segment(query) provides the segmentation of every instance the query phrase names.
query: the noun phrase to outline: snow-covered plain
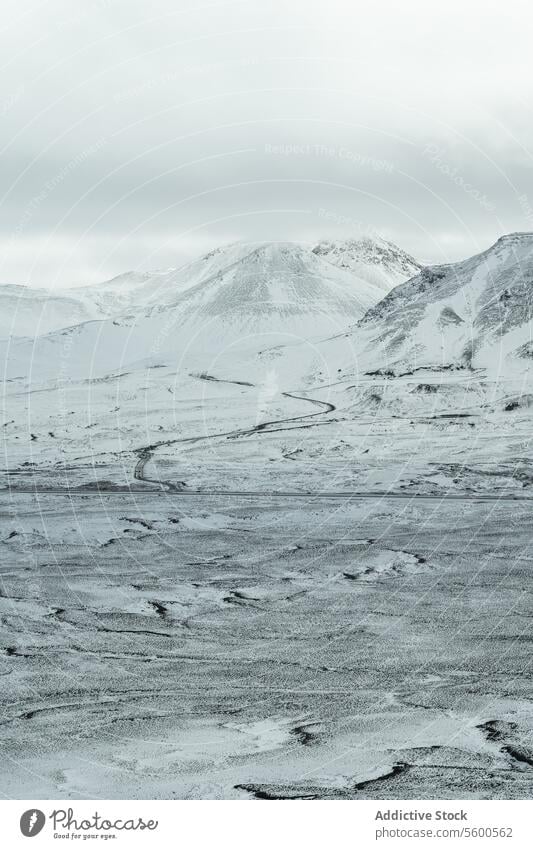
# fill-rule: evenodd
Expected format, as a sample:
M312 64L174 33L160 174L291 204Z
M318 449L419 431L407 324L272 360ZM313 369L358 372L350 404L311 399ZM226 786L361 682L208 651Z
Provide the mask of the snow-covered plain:
M432 500L356 499L333 502L319 497L304 500L101 493L97 495L3 495L1 593L2 757L0 792L18 798L529 798L533 789L533 717L530 662L532 524L530 504Z
M371 797L414 798L531 795L531 689L527 672L533 460L531 449L533 234L512 234L478 256L454 265L424 268L389 242L364 240L304 247L287 243L225 246L181 269L123 276L99 286L50 295L45 308L56 324L46 333L40 300L17 326L17 307L6 313L11 335L0 340L4 368L1 569L0 592L4 682L4 793L17 797ZM64 307L70 297L91 314L69 322Z

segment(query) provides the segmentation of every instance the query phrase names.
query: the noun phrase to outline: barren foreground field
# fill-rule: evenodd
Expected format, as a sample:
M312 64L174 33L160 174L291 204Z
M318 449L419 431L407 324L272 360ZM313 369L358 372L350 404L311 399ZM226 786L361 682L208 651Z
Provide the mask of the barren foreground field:
M69 495L12 493L1 496L0 638L2 794L17 798L525 798L533 794L533 692L531 666L533 520L530 503L430 498L271 498L150 493L93 493Z

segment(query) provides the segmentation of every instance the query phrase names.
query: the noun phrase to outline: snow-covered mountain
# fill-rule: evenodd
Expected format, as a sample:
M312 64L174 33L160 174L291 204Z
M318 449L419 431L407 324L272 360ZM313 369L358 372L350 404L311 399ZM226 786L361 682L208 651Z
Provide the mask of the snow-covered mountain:
M177 296L187 289L200 283L246 257L255 246L244 243L235 243L219 247L181 267L143 272L129 271L102 283L67 291L74 297L77 295L92 301L98 310L107 317L137 313L158 306L164 307L173 304Z
M10 336L38 336L87 321L137 314L174 305L184 292L225 272L231 273L235 293L247 297L243 288L243 279L247 274L249 287L264 285L264 276L271 272L274 276L265 299L277 298L277 311L280 298L288 303L292 296L289 290L274 295L274 288L280 285L280 280L293 274L292 292L298 292L299 280L309 276L300 266L305 263L316 280L321 275L328 286L336 281L343 287L351 274L353 284L348 293L348 319L353 317L352 302L359 302L363 308L375 302L374 288L389 290L391 286L410 277L416 264L394 246L384 247L379 243L367 241L358 243L328 243L328 249L318 246L312 251L297 245L272 243L235 243L223 246L181 267L147 272L130 271L102 283L88 286L50 290L13 285L0 286L0 338ZM327 297L323 291L318 295L320 286L316 286L312 292L308 287L302 296L308 303L308 311L312 310L311 302L316 296ZM332 272L331 265L341 269L342 277ZM263 276L258 272L263 256Z
M486 251L461 262L425 268L418 275L396 288L367 312L354 331L360 341L360 356L366 370L370 367L398 374L422 368L485 368L493 374L528 371L533 361L533 233L517 233L502 237Z
M189 286L196 285L206 277L218 272L247 253L250 249L243 245L229 245L216 250L182 267L144 272L130 271L98 284L53 290L20 285L0 285L0 338L10 336L38 336L87 321L109 318L138 313L154 305L163 305Z
M179 310L187 324L196 324L215 319L238 330L246 329L256 333L285 329L290 333L306 334L310 337L323 334L327 324L343 326L354 317L360 317L380 299L381 293L375 286L329 264L312 252L293 243L266 243L254 247L225 268L201 279L195 286L176 293L175 298L153 308L152 313L173 307Z
M173 274L173 285L157 286L158 298L146 296L154 293L154 280L133 282L143 293L137 301L144 300L142 310L124 309L127 315L96 321L90 321L30 340L13 340L9 351L10 371L18 375L27 373L30 357L34 374L54 371L60 358L63 373L85 376L109 372L144 359L187 358L187 362L209 365L222 351L239 348L248 351L275 346L305 342L339 333L362 317L382 296L381 290L324 260L311 251L291 243L268 243L254 246L233 246L211 254L188 267L186 273L166 272L166 285ZM131 292L131 280L118 278L104 289L99 286L96 307L101 310L116 308L124 291Z
M379 237L365 237L358 239L351 239L339 241L322 241L313 248L313 252L324 259L342 269L352 272L358 279L362 279L386 292L420 272L423 267L414 258L394 244Z

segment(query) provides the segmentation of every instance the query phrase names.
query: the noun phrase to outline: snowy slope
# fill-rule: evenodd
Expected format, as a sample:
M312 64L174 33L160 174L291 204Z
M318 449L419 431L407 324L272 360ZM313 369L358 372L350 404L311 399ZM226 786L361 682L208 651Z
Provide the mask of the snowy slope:
M188 323L196 323L216 317L230 326L257 332L285 329L290 332L308 331L309 336L323 334L328 318L333 324L339 319L341 328L355 316L359 317L379 300L381 293L376 287L344 271L336 269L308 250L292 243L267 243L258 246L223 270L208 277L175 298L173 303L166 303L156 308L161 311L171 306L178 308Z
M100 311L108 317L140 312L155 306L164 306L173 303L177 295L210 277L220 273L229 266L245 257L253 250L254 246L244 243L235 243L222 246L181 267L145 272L130 271L102 283L67 291L74 297L78 296L92 301Z
M20 285L0 285L0 338L13 336L33 336L96 318L103 318L106 314L100 310L92 298L88 298L73 291L55 292L43 289L36 289Z
M360 357L365 369L372 368L400 373L422 368L485 368L492 374L527 373L533 360L533 233L516 233L501 238L488 250L462 262L428 268L391 292L379 303L369 310L354 332L358 336Z
M353 239L338 241L322 241L313 248L313 252L317 255L338 267L351 272L360 279L364 280L386 292L420 272L422 267L414 258L394 244L378 237L371 238L367 237L359 239Z
M10 336L38 336L90 320L110 318L122 315L139 313L153 305L162 304L175 298L176 294L214 274L248 253L251 249L245 245L230 245L218 249L182 267L146 272L129 271L110 280L88 286L57 289L52 290L19 285L0 285L0 338Z

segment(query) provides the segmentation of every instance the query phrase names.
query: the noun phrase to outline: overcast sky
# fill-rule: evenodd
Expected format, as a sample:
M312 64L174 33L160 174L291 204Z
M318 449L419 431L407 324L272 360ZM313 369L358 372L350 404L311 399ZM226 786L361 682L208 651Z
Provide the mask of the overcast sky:
M4 0L1 32L0 117L1 123L0 282L55 286L94 282L125 270L175 266L219 244L240 239L307 241L382 233L425 262L453 261L484 249L504 232L533 229L532 13L525 2L358 2L354 0L244 0L240 2L209 2L182 0L50 0L46 2Z

